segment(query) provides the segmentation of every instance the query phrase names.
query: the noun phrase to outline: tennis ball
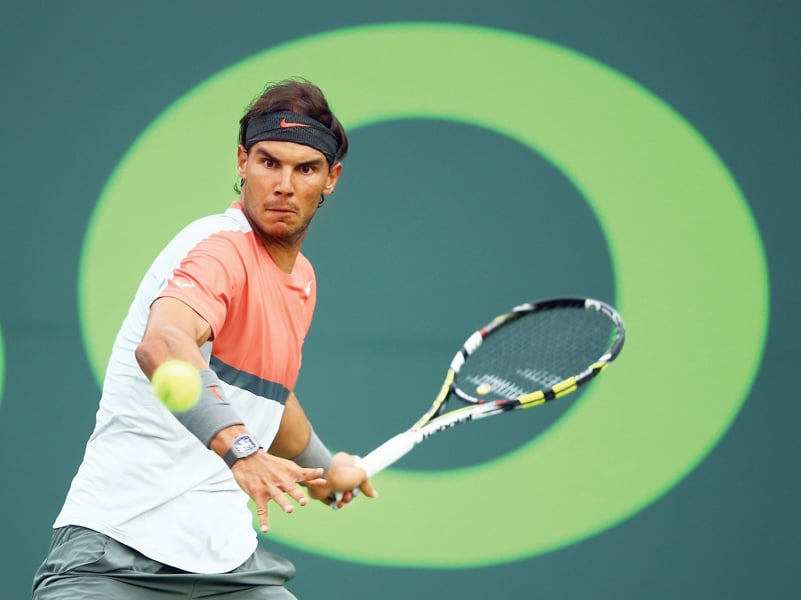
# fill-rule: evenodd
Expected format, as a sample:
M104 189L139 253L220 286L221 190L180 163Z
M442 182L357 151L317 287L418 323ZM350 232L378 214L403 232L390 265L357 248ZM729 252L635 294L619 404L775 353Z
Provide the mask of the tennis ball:
M197 402L201 394L202 384L199 372L194 366L184 360L168 360L160 365L153 374L151 381L155 394L171 412L183 412L192 408Z
M483 384L478 385L476 389L476 392L480 395L486 395L492 391L492 388L490 384L486 383L481 383Z

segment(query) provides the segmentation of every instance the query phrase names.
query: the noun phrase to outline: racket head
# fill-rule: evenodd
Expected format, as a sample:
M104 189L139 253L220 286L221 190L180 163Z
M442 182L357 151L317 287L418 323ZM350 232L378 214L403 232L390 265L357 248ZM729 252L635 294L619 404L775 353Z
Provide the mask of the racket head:
M468 338L451 363L450 393L469 404L498 403L506 410L537 405L571 393L597 376L618 356L625 340L625 329L621 316L609 304L591 298L564 297L547 299L521 305L499 316Z

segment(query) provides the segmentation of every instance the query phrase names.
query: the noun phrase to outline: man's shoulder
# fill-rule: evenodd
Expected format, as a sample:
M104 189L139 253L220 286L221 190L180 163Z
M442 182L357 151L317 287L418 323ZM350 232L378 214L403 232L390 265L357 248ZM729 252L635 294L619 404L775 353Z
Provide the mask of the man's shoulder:
M194 221L185 227L184 231L193 231L204 232L209 235L218 232L227 232L225 231L248 233L251 231L251 227L241 210L235 207L231 207L223 212L202 217Z
M241 211L231 208L222 213L215 214L202 217L185 226L175 237L172 243L184 247L192 247L207 241L214 243L220 243L224 245L239 245L242 239L251 233L251 227Z

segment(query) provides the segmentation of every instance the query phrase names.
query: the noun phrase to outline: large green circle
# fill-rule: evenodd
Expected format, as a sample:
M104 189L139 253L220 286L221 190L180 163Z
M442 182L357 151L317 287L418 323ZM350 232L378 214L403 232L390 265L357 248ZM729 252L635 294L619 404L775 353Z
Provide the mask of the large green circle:
M234 125L242 112L242 100L269 79L301 74L321 85L350 129L391 119L422 117L466 122L507 135L547 157L583 193L607 235L617 280L618 305L631 332L620 360L556 426L520 450L473 468L434 472L388 470L374 479L383 496L377 501L361 501L336 515L318 504L286 517L273 508L271 537L297 547L343 559L375 564L459 568L505 562L563 547L618 523L655 500L696 466L724 434L746 398L762 354L768 319L768 275L759 236L745 201L731 175L703 138L668 106L635 83L600 63L558 46L505 31L449 24L392 24L338 30L278 47L236 64L193 89L162 114L134 144L111 178L96 208L82 257L81 313L89 356L99 380L118 324L134 290L136 278L163 243L191 217L218 211L233 179ZM184 201L165 204L159 189L194 198L190 211ZM570 238L569 226L565 228L566 243L582 243Z

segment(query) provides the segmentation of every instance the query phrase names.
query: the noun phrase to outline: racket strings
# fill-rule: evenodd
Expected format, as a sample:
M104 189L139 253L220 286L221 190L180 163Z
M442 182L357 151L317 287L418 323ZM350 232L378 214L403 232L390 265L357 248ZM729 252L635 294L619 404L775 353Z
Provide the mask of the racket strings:
M535 391L548 389L568 378L581 373L607 352L617 336L617 328L609 318L599 312L582 308L562 307L528 313L503 325L487 336L477 350L468 356L457 377L457 385L470 395L482 400L512 399Z

